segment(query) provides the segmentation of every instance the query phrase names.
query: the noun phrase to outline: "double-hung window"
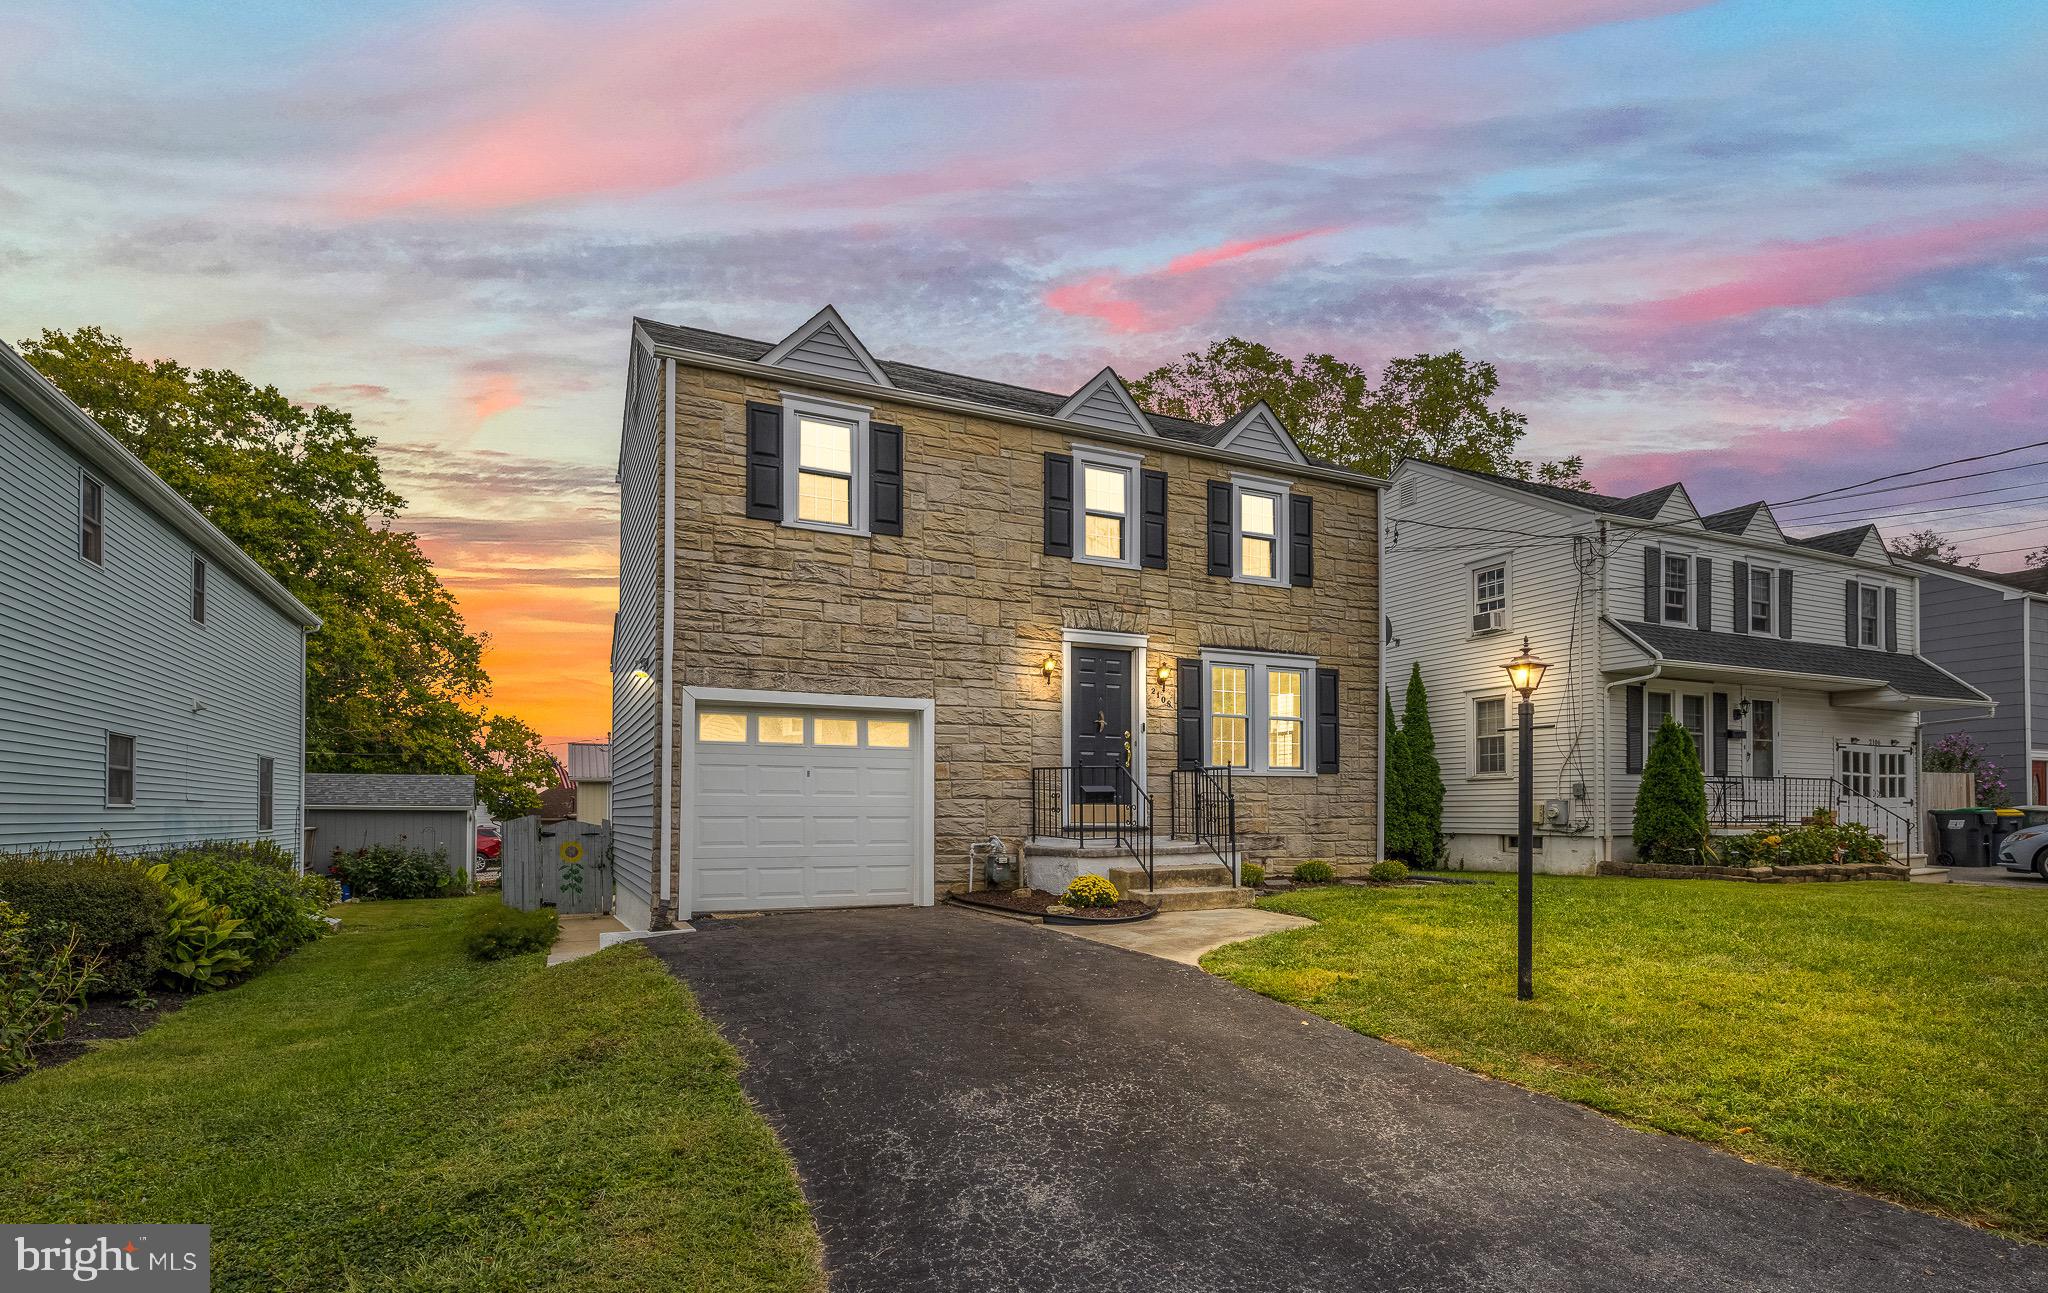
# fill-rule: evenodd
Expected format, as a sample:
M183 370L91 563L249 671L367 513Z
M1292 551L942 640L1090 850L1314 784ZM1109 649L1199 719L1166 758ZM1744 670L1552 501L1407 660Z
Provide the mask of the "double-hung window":
M1882 645L1882 590L1879 586L1859 584L1857 588L1858 596L1858 633L1860 645L1868 647L1874 647Z
M1289 490L1284 483L1240 476L1232 481L1234 531L1233 535L1234 577L1243 582L1286 584L1288 580L1285 526L1289 505Z
M103 562L103 545L104 491L101 482L88 474L81 477L79 524L79 553L86 560L99 564Z
M869 417L865 410L807 397L786 396L783 400L784 470L782 514L786 525L863 534L869 532Z
M1209 764L1260 774L1306 774L1312 771L1311 752L1312 730L1306 709L1313 692L1315 661L1298 657L1244 655L1205 657Z
M1661 606L1661 618L1664 623L1690 624L1691 620L1692 580L1692 561L1688 555L1667 553L1662 557Z
M108 732L106 738L105 777L105 803L111 807L132 807L135 801L135 738L130 734Z
M1749 631L1759 634L1768 634L1776 631L1775 623L1774 572L1769 568L1752 565L1749 567L1746 611Z
M1494 561L1473 568L1472 589L1473 600L1472 633L1479 634L1503 631L1508 627L1508 567L1505 561Z
M1483 695L1474 698L1472 705L1471 771L1474 776L1504 776L1508 771L1507 702L1503 695Z
M1087 563L1134 567L1138 565L1136 514L1141 455L1097 447L1076 445L1073 452L1080 504L1075 511L1074 553L1077 560Z

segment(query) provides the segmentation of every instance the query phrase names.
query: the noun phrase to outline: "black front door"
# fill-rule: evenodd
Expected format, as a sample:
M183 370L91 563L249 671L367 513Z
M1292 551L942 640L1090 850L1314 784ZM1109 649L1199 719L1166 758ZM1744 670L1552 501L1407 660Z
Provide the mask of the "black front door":
M1072 670L1069 725L1072 736L1071 763L1075 770L1075 798L1081 802L1129 802L1128 782L1115 771L1131 767L1135 746L1131 692L1132 650L1075 645L1072 649Z

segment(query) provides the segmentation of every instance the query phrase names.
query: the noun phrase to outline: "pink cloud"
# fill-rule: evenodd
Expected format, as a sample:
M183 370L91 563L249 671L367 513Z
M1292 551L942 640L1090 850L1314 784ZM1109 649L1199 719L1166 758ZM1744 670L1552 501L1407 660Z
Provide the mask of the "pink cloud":
M466 377L463 398L473 426L480 426L491 418L519 407L526 401L517 375L503 372L479 372Z
M1331 232L1327 226L1249 239L1236 240L1176 256L1160 269L1132 274L1110 270L1093 272L1047 289L1042 298L1045 304L1060 313L1097 319L1119 334L1154 331L1198 322L1238 288L1279 271L1278 261L1247 272L1218 274L1211 272L1257 253Z
M1750 427L1719 443L1689 449L1588 456L1588 475L1602 492L1624 496L1676 481L1684 483L1703 511L1763 497L1788 497L1808 490L1780 488L1778 482L1790 476L1809 483L1817 472L1836 474L1847 457L1873 463L1907 447L1891 410L1866 405L1826 423L1806 426Z
M1712 262L1703 276L1718 280L1713 285L1646 303L1633 311L1634 319L1652 331L1713 322L1778 308L1811 306L1879 291L1920 273L1978 263L2048 238L2048 206L2038 206L1901 233L1868 232L1774 247Z
M403 209L478 210L607 194L644 194L826 154L835 117L832 101L856 91L897 92L961 86L1041 90L978 122L978 155L1041 170L1096 156L1103 144L1167 138L1182 146L1193 129L1271 154L1278 142L1298 155L1358 130L1352 121L1315 126L1299 100L1310 71L1334 50L1405 38L1493 44L1699 7L1705 0L1288 0L1253 7L1228 0L1121 8L1087 0L982 5L935 14L920 0L704 0L690 5L650 5L605 17L514 14L470 19L411 35L389 63L422 69L410 99L427 104L420 124L370 143L325 205L344 216L367 217ZM909 174L976 164L926 147ZM1017 175L1018 166L981 162L979 172L992 184ZM1191 100L1191 77L1210 88ZM902 143L914 155L922 142L911 134Z

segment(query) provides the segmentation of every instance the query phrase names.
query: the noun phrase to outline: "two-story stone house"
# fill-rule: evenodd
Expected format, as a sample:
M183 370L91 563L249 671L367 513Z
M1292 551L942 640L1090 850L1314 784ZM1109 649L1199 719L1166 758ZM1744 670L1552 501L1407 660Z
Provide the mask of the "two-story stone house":
M1323 858L1355 870L1378 856L1378 481L1311 461L1263 404L1216 426L1147 414L1110 369L1065 395L876 359L830 307L777 343L640 320L633 327L621 456L620 606L613 646L612 802L619 914L637 928L709 911L922 903L966 883L970 845L993 837L1059 857L1054 840L1130 860L1172 834L1214 850L1210 864Z
M1880 831L1908 856L1925 834L1916 805L1918 713L1933 706L1989 708L1984 694L1919 654L1918 581L1868 525L1804 538L1787 537L1763 502L1702 516L1678 483L1621 499L1411 461L1395 471L1388 505L1386 665L1397 690L1420 663L1446 791L1444 824L1452 865L1491 870L1512 867L1522 829L1534 830L1537 866L1549 872L1588 873L1604 859L1632 859L1633 805L1650 737L1669 715L1690 731L1700 753L1714 830L1734 833L1827 810ZM1503 668L1525 638L1550 667L1536 696L1535 821L1518 822L1514 697Z

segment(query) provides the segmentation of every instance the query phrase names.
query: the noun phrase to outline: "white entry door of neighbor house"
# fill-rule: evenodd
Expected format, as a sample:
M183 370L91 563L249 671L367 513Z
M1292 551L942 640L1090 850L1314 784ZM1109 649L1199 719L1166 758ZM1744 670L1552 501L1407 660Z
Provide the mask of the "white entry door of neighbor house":
M686 798L687 829L691 834L692 910L705 912L905 904L918 901L922 853L917 840L920 817L921 720L915 713L715 705L700 701L696 713L693 781Z

